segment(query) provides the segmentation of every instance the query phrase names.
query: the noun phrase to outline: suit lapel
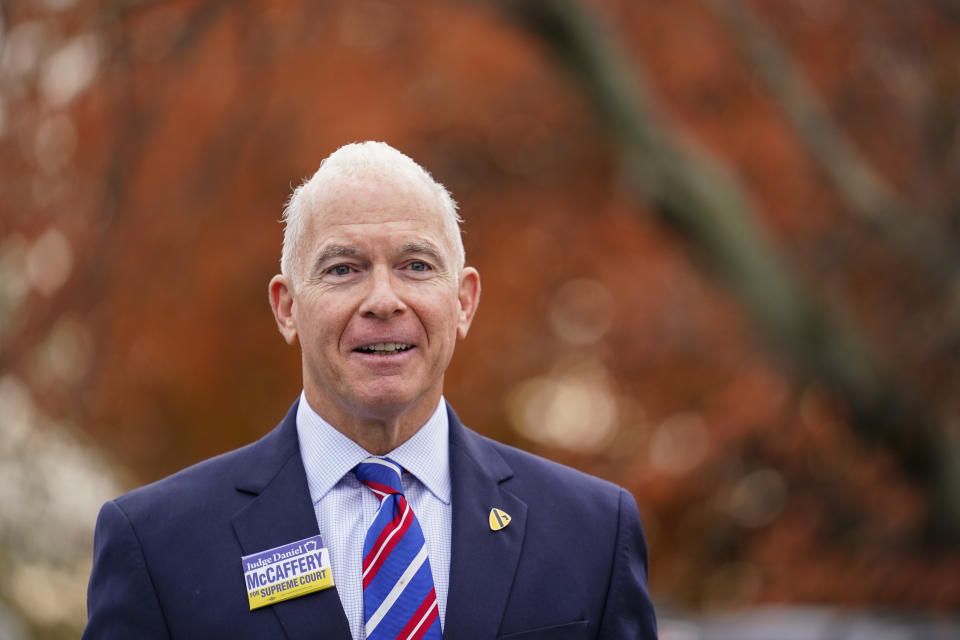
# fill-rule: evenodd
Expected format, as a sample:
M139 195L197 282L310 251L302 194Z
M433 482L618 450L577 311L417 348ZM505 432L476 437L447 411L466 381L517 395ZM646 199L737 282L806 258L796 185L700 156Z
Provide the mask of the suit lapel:
M250 554L315 535L319 532L299 451L295 420L296 402L280 426L250 448L250 479L237 489L255 496L250 503L233 517L233 527L244 554ZM351 640L350 630L336 588L331 588L271 605L289 640L327 639L336 640Z
M481 437L465 428L448 405L450 424L450 464L452 479L452 536L450 585L446 608L444 636L455 640L496 637L516 570L525 532L526 504L518 498L501 487L500 483L512 476L512 471L499 454ZM490 529L488 519L491 508L500 508L513 518L508 526L496 532Z

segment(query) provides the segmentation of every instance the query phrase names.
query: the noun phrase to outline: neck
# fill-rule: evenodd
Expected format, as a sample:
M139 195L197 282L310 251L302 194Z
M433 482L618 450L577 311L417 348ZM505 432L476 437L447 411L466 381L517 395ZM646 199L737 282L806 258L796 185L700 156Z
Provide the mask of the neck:
M422 398L411 406L401 410L385 408L364 407L362 411L356 411L337 405L324 402L322 398L316 397L307 390L306 398L311 408L316 412L329 424L373 455L384 455L395 449L416 434L432 415L436 408L440 398Z

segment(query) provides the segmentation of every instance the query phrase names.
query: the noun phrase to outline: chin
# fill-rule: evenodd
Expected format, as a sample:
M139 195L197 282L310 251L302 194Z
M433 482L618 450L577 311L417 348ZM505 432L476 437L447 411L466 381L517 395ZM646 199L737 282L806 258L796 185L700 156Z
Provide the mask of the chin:
M415 390L399 388L380 388L364 393L357 394L356 399L358 406L362 407L380 417L390 417L399 415L408 411L430 396L429 392L424 390ZM435 407L430 406L431 410Z

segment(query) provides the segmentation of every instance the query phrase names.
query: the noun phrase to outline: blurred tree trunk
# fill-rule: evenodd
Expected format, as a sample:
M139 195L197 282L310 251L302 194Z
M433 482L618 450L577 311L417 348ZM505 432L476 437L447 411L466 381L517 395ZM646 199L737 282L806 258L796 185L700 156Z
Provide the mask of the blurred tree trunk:
M928 224L932 216L914 209L901 199L867 163L858 152L854 144L834 122L803 74L773 33L751 9L747 3L729 0L704 0L706 4L722 19L741 53L767 88L794 128L801 142L833 185L850 213L879 231L887 241L901 249L925 274L931 281L946 289L953 299L953 305L960 304L960 275L957 257L943 236Z
M932 0L932 4L946 17L956 23L960 25L960 2L957 0Z
M733 292L771 344L791 361L796 376L828 386L845 405L855 430L868 441L884 444L898 457L904 468L931 495L930 532L940 539L960 531L960 502L957 473L960 458L932 419L927 405L914 399L885 371L855 330L837 312L809 295L755 222L760 216L733 178L701 152L681 144L659 118L640 74L629 67L612 34L587 7L573 0L506 1L501 4L511 18L541 40L578 81L622 163L625 174L662 219L679 234ZM853 170L862 179L863 168L857 164ZM871 182L870 190L881 190L879 183Z

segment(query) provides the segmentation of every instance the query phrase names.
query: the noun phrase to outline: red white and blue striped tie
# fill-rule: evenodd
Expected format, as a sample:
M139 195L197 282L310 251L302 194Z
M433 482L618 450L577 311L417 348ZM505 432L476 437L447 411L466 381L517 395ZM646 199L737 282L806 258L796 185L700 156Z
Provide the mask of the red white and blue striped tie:
M367 640L441 640L441 628L437 600L423 532L403 494L401 485L402 467L388 458L369 457L355 468L359 480L376 494L381 502L374 520L366 534L363 551L362 574L365 628Z

